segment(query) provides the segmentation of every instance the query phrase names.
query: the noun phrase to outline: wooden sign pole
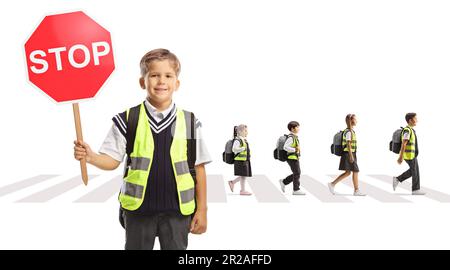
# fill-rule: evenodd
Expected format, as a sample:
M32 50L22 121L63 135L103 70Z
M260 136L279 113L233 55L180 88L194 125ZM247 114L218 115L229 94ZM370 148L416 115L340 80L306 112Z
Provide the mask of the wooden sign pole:
M83 141L83 140L80 115L78 103L73 103L73 109L75 124L76 133L76 137L78 141ZM81 159L80 162L82 180L86 186L88 183L88 176L87 172L86 159Z

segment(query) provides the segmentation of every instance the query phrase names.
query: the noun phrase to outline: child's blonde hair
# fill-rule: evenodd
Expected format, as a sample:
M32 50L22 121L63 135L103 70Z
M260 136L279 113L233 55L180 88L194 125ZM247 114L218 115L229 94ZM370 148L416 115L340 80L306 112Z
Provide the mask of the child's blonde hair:
M236 126L234 128L234 137L241 136L242 136L244 131L247 127L246 125L242 124L238 126Z
M352 121L355 116L355 114L348 114L345 119L346 124L348 129L351 129L352 125Z
M140 65L141 77L143 77L147 74L149 70L148 69L151 62L156 61L169 60L177 76L179 75L181 67L180 63L176 55L169 51L170 50L159 48L161 49L155 49L148 52L141 58Z

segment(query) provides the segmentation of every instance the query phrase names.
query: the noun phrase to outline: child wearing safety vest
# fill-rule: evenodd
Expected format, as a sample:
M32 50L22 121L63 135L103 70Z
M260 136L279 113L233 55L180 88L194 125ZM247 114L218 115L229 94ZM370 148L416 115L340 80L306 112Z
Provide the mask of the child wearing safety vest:
M283 179L279 179L280 187L283 193L285 192L285 186L293 182L293 195L306 195L300 188L300 177L301 173L299 159L300 153L300 149L298 135L300 124L296 121L290 121L287 126L290 133L287 138L283 147L283 148L287 153L287 162L292 172L292 174Z
M247 140L248 130L246 125L241 124L241 125L234 127L234 133L233 135L234 139L233 143L232 150L235 155L234 160L234 173L237 178L228 182L231 191L234 192L234 185L239 181L241 187L240 194L245 196L252 195L251 193L246 190L246 181L247 177L251 177L252 173L250 159L250 150L249 145Z
M412 177L412 195L425 195L425 192L420 190L420 180L419 167L417 159L419 152L416 133L414 129L418 121L416 113L408 113L405 117L408 126L403 129L402 134L402 144L398 159L397 161L400 166L404 159L410 168L398 177L393 177L393 190L395 191L399 183L400 183L411 177Z
M207 209L205 164L209 163L211 160L201 135L201 124L192 113L179 108L173 103L172 95L179 87L180 62L173 53L165 49L155 49L145 54L140 61L141 76L139 80L140 87L146 91L147 97L142 103L113 117L113 125L98 153L93 152L87 143L75 140L74 155L77 160L85 159L90 164L104 170L115 170L127 154L123 183L119 196L123 217L126 236L125 249L153 249L155 238L158 236L161 249L186 249L188 244L188 233L201 234L205 232L207 227Z
M335 191L334 189L336 184L353 173L353 177L352 177L354 189L353 196L365 196L366 194L362 193L359 189L359 182L358 178L359 168L357 162L356 152L357 148L357 143L356 134L354 128L357 123L356 114L348 114L345 119L347 127L344 131L342 140L343 144L343 153L340 160L339 170L346 171L340 175L332 182L328 183L328 187L331 193L335 196Z

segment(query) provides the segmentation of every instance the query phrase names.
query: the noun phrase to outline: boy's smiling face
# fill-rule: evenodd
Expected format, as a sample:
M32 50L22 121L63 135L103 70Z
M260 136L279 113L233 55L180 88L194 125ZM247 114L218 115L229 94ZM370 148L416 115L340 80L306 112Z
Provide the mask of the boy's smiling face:
M169 60L157 60L151 62L148 67L148 71L146 75L139 80L141 87L147 91L148 98L154 107L162 110L167 108L171 104L173 92L178 90L180 84L173 66Z

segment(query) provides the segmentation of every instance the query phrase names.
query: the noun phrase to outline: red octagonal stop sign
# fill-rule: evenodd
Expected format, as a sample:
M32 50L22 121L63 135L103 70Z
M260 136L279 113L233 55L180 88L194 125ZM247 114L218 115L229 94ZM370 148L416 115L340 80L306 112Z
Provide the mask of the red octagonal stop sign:
M29 80L57 102L72 101L94 97L104 83L115 68L110 33L84 13L80 11L76 12L46 16L25 44Z

